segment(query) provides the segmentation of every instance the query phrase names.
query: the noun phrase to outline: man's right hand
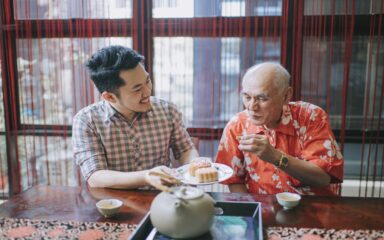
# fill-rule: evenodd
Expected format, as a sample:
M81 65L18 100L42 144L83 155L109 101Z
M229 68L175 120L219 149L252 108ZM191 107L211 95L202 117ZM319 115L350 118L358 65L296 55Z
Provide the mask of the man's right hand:
M171 191L169 187L181 184L180 180L175 177L176 176L176 172L172 169L169 168L165 166L157 166L147 171L145 178L146 182L151 185L159 189L160 190L168 192Z

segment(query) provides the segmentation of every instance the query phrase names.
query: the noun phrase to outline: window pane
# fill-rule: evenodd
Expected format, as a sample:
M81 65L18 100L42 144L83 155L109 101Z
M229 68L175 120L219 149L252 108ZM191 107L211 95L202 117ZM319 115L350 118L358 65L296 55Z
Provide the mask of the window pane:
M183 113L190 127L223 127L234 114L242 109L242 104L240 100L240 94L241 76L249 66L262 61L280 61L280 45L279 38L205 38L175 37L171 38L163 37L157 37L154 41L155 46L154 69L155 95L161 98L174 102Z
M5 130L5 120L4 103L3 95L2 78L2 66L0 61L0 132L6 131Z
M305 0L304 11L304 15L330 15L335 14L337 15L352 14L354 8L354 14L367 14L384 13L384 1L380 0L336 0L338 1L332 0L321 0L323 1L315 0Z
M74 186L77 184L76 177L76 170L72 152L71 138L57 137L18 136L18 149L20 169L20 173L22 190L26 189L33 185L40 184L60 185L69 186Z
M153 11L152 13L154 18L185 18L202 17L225 16L231 16L235 17L244 16L280 16L282 13L282 0L260 0L256 1L238 0L221 0L217 1L197 0L153 0Z
M62 0L58 1L44 0L14 0L15 10L15 19L60 19L83 18L131 18L132 14L132 0L96 0L98 1L90 0Z
M379 119L384 117L384 111L380 108L383 80L384 53L382 44L377 43L382 42L384 38L361 36L357 36L352 39L351 59L348 84L347 112L346 127L348 129L363 130L375 130L379 129ZM302 76L302 99L312 102L326 109L330 114L331 123L333 128L340 129L342 118L342 94L344 74L344 70L346 66L345 57L345 40L341 37L334 37L333 42L328 38L305 37L304 42ZM329 97L329 105L327 108L327 97ZM382 122L380 129L384 129L384 125ZM364 115L366 115L366 119L364 121Z
M0 197L8 197L8 188L9 190L8 181L8 171L6 151L7 151L6 146L6 139L4 135L0 135Z
M84 65L85 61L98 49L109 45L118 44L128 46L132 46L131 38L95 38L89 39L71 38L73 39L65 38L53 39L35 39L29 40L21 39L17 41L18 57L19 94L20 104L20 118L22 124L60 124L71 125L73 115L82 108L98 99L98 93L91 83L86 69Z
M363 145L359 143L345 143L344 146L344 153L343 151L345 161L344 172L344 179L360 179L361 176L363 180L364 179L373 180L371 176L376 176L376 180L380 180L380 176L382 176L384 168L382 159L384 150L383 148L383 144L365 144Z

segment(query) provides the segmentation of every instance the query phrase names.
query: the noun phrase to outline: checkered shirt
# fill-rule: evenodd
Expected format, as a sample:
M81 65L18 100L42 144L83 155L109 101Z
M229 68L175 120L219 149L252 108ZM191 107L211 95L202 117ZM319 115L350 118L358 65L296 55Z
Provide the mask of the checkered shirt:
M193 144L183 124L181 114L174 105L166 101L151 97L152 110L148 112L139 114L136 120L132 122L128 121L105 101L101 101L91 105L79 111L75 116L73 120L72 139L76 164L80 166L83 175L85 179L89 178L93 172L105 169L130 172L148 169L161 165L170 165L170 148L176 159L179 159L182 153L192 148Z

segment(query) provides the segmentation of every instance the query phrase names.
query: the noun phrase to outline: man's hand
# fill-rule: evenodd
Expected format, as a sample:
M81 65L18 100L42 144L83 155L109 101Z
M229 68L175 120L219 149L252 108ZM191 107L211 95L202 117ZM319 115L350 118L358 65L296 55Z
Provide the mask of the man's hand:
M181 184L180 180L175 177L176 176L176 172L172 169L169 168L165 166L159 166L151 169L147 171L145 178L147 183L159 189L160 190L168 192L171 191L169 187Z
M240 144L238 145L239 150L246 152L252 153L256 155L261 159L266 161L272 163L276 157L277 153L275 148L270 144L268 139L267 136L263 135L255 134L249 134L251 135L247 135L239 136L238 139Z

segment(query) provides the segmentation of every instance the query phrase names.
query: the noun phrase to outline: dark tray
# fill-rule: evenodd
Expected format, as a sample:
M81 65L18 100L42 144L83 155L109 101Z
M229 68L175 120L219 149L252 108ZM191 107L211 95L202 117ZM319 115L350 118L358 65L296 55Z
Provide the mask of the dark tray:
M216 202L215 207L217 208L221 208L223 213L215 216L214 224L211 228L210 232L193 239L206 240L214 240L218 239L222 240L231 239L242 239L246 240L251 239L259 240L263 239L262 228L261 208L261 204L257 202ZM167 240L174 239L157 232L154 228L152 224L148 213L140 223L136 229L132 234L130 238L132 240Z

